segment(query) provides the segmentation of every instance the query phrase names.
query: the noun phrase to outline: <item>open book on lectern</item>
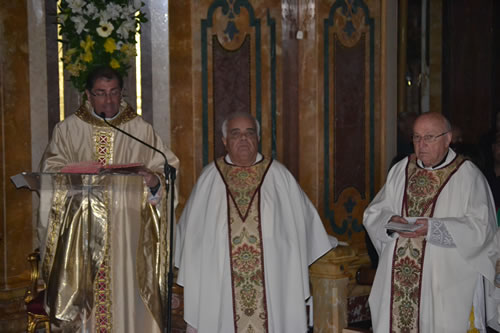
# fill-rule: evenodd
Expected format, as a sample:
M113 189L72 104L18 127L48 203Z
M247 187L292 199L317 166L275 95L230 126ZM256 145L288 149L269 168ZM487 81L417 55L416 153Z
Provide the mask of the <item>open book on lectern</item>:
M136 173L144 168L144 163L115 164L103 165L101 163L92 161L83 162L73 163L67 165L60 170L60 173L92 174L115 173Z

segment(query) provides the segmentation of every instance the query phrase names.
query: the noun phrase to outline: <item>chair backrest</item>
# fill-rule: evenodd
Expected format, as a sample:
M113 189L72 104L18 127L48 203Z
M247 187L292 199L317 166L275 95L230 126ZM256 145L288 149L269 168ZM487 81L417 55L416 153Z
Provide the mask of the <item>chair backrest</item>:
M24 298L25 304L30 302L37 297L39 290L39 269L40 253L38 249L28 255L27 259L30 264L31 268L30 280L31 280L30 286L27 290Z

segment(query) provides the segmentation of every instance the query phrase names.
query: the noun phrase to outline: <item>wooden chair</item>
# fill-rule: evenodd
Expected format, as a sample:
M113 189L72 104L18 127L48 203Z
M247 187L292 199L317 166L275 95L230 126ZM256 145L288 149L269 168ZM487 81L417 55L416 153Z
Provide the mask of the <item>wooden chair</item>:
M50 333L50 324L49 317L44 308L45 289L39 287L39 269L40 253L36 249L34 253L29 254L27 259L31 266L31 284L26 293L24 299L27 311L27 333L34 333L40 324L44 324L46 332Z

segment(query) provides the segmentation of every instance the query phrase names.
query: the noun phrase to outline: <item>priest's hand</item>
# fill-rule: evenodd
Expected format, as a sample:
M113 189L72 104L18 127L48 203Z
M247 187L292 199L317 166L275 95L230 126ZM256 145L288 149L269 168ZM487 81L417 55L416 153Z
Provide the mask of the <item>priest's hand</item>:
M153 188L157 187L159 183L159 179L156 174L149 169L144 167L145 168L140 168L142 169L138 171L138 174L142 175L146 184L149 188Z
M412 232L404 232L400 231L398 232L401 237L410 238L414 238L422 236L426 236L428 232L428 219L426 218L421 218L416 220L415 224L420 225L422 226L418 229ZM400 216L393 216L392 218L391 216L391 221L408 224L407 220Z

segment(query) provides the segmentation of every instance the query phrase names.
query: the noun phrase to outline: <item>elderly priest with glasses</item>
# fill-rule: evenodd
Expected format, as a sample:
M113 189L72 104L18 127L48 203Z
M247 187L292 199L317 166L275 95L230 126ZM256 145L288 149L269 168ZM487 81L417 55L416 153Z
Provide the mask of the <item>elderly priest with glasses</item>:
M364 225L380 256L378 267L369 300L374 332L399 332L454 333L477 329L485 332L486 322L493 323L494 312L485 307L485 295L488 299L494 291L495 265L499 250L495 208L486 179L475 165L449 148L452 134L449 122L440 113L424 113L417 118L413 127L413 141L415 153L396 164L389 172L386 183L364 212Z
M47 307L52 320L68 332L76 331L83 325L92 332L159 332L164 324L163 312L165 293L166 240L161 233L167 224L165 209L167 202L165 191L166 187L163 171L165 161L162 155L109 126L102 119L131 134L164 153L170 165L178 167L178 159L164 144L151 125L144 121L121 97L123 82L119 73L109 67L99 67L89 73L85 92L87 99L75 113L56 125L50 142L43 156L40 167L41 172L59 172L68 165L81 163L85 166L96 162L103 166L130 164L138 165L136 170L142 177L119 176L113 179L111 190L97 192L89 203L76 192L72 194L60 183L61 190L55 191L47 212L41 208L39 234L41 240L42 274L47 284ZM83 226L92 219L92 235L85 245ZM91 177L93 183L106 182L106 176ZM90 261L89 268L85 264L85 258ZM86 214L92 215L87 220Z

